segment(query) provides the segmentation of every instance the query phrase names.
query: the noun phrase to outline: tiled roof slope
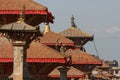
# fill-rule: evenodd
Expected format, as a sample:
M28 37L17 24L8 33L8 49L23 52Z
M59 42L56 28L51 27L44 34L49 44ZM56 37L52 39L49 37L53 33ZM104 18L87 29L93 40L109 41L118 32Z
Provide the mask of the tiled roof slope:
M83 78L84 77L84 73L81 71L73 67L71 67L69 71L68 69L67 76L69 78ZM52 72L47 75L50 77L56 78L54 77L59 78L60 77L60 73L56 67Z
M59 34L66 37L93 37L93 36L84 31L80 30L82 29L76 28L70 27L72 28L68 28L68 29L61 32Z
M29 10L47 10L47 7L43 6L44 5L39 4L32 0L0 0L0 10L21 10L21 9L23 6L24 4L26 8L24 9Z
M47 47L47 46L42 44L39 42L32 42L30 46L30 48L28 48L27 53L28 53L27 56L29 58L64 58L64 56L63 56L57 51L51 48Z
M4 37L0 37L0 58L13 58L13 49L12 44L8 41L9 40Z
M111 66L108 66L110 65L103 60L100 61L102 61L102 65L101 66L97 66L97 68L111 68Z
M110 80L111 77L113 77L113 75L105 71L101 72L98 73L100 74L93 74L93 77L100 78L105 78L109 80Z
M63 60L64 58L64 56L63 56L57 51L48 47L47 46L42 44L39 42L35 42L33 41L30 45L30 46L27 50L27 58L30 59L46 59L44 60L51 59L58 60L59 63L59 60ZM10 59L8 58L13 59L13 48L12 44L8 41L9 40L3 37L0 37L0 58L3 59ZM39 61L40 60L36 61L39 62Z
M80 49L76 49L74 50L70 49L68 50L64 53L68 56L72 55L71 56L72 60L72 64L101 64L101 61L93 56L85 52L78 50Z
M48 32L47 32L43 35L45 36L40 37L40 42L47 45L57 45L55 44L59 45L61 43L65 45L73 46L74 45L73 41L69 39L64 37L65 36L58 35L57 33L50 31Z
M84 31L83 31L77 27L74 21L74 16L72 16L71 19L71 28L68 28L68 29L61 32L59 34L66 37L80 37L78 38L83 37L93 37L93 36Z

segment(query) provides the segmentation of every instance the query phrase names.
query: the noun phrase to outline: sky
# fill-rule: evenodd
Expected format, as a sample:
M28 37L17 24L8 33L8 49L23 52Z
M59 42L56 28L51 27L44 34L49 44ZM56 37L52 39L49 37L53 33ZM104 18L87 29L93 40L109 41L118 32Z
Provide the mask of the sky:
M71 27L71 17L73 14L75 18L75 22L78 28L83 30L93 35L94 35L94 41L90 42L87 43L84 47L86 48L87 52L93 55L100 55L98 56L102 59L109 60L117 60L119 63L120 64L120 27L120 0L34 0L45 6L49 8L48 9L53 15L55 17L54 22L53 24L50 24L51 28L52 31L56 32L60 32ZM39 26L42 28L44 24Z

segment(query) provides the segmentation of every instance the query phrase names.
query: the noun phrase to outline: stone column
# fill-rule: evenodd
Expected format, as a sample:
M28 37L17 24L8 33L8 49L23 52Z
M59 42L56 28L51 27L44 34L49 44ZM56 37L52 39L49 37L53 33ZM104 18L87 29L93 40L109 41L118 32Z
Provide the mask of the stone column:
M70 68L68 67L60 66L61 67L58 67L59 72L60 70L60 80L67 80L67 73Z
M26 53L25 44L26 46L25 42L21 41L16 41L12 43L14 48L14 61L13 74L12 73L13 80L25 80L29 78L30 76L30 75L27 69L28 69L26 63L25 59L26 61L26 55L25 57Z

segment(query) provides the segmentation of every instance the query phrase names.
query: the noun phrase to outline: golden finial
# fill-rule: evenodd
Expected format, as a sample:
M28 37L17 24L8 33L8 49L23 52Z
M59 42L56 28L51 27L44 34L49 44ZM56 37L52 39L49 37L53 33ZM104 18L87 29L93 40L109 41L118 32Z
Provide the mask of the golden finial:
M76 25L74 21L74 16L72 14L71 20L71 24L72 28L76 28Z
M23 22L25 18L25 4L24 4L20 13L19 17L18 22Z
M43 34L47 33L47 32L51 31L50 28L49 23L46 23L44 29Z

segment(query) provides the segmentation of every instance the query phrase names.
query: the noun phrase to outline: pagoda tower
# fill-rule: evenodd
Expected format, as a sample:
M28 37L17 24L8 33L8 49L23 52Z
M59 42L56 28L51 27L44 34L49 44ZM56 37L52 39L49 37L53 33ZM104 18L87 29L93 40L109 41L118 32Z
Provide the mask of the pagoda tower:
M46 22L43 33L43 36L40 37L40 39L41 43L46 45L50 47L51 48L56 49L54 50L60 51L61 46L64 45L62 46L66 47L66 49L74 47L74 42L71 40L67 38L56 33L50 29L50 25L47 23Z
M35 2L32 0L1 0L0 3L0 25L1 23L0 30L1 35L0 33L1 38L5 37L7 38L10 43L9 44L8 44L10 48L12 53L4 51L4 49L2 50L0 54L1 58L0 59L2 63L7 62L13 62L13 64L6 64L9 65L9 68L4 66L0 63L1 64L0 67L2 67L3 70L1 72L5 73L7 78L9 76L13 78L13 80L22 80L31 79L32 76L29 74L28 67L26 61L30 61L28 60L27 59L27 50L29 47L30 43L34 40L39 36L41 36L41 34L39 30L39 26L38 25L43 22L53 22L54 17L52 15L48 10L47 7L44 6ZM50 57L50 61L59 62L62 61L63 63L65 62L63 57L59 58L61 56L57 56L58 60L56 61L56 58L54 59L49 56L46 58L44 58L44 56L42 60L39 56L40 60L40 61L37 59L38 62L43 61L43 62L46 61L49 63L49 59ZM6 57L6 55L9 53L11 55ZM13 71L12 75L10 76L11 71ZM11 43L12 43L12 48L10 47L11 45L10 42ZM7 72L5 72L5 69L9 71ZM23 6L23 10L21 11L21 9ZM20 16L19 20L18 21L19 14ZM43 59L48 59L48 61L46 60ZM30 56L30 60L31 62L31 58ZM4 46L0 46L2 47ZM14 53L14 57L13 55ZM20 14L21 13L21 16ZM1 45L3 44L0 44Z
M87 43L88 41L92 41L93 39L93 35L89 34L86 32L82 30L77 27L74 21L74 16L72 16L71 19L71 27L66 30L63 31L58 34L64 36L65 36L65 37L70 39L74 42L75 48L78 48L84 51L85 51L85 48L84 50L83 45Z
M66 62L66 61L63 55L61 54L57 51L45 45L40 43L39 41L33 40L29 46L29 49L28 47L26 54L27 52L26 57L26 61L28 65L28 69L31 76L33 80L36 79L45 79L49 80L46 78L48 78L48 74L55 68L58 66L64 65ZM13 57L14 55L13 56L14 49L12 48L14 48L10 42L9 41L9 40L4 37L0 37L0 70L3 70L0 73L0 79L8 79L8 77L12 74L13 70ZM7 46L9 47L6 47Z
M32 41L33 40L37 38L37 36L39 36L42 34L39 31L37 26L35 27L29 25L24 22L24 10L26 8L23 8L23 10L21 12L20 17L17 22L6 24L1 26L0 29L1 36L4 37L8 38L8 39L11 43L13 45L14 53L13 51L14 56L13 67L13 74L12 72L11 76L13 79L14 80L27 80L31 78L30 74L29 74L27 65L26 60L26 51L29 46L29 45Z
M67 38L73 41L75 46L73 46L75 47L71 49L67 49L65 52L65 55L70 56L71 56L71 58L72 62L71 60L72 67L73 67L79 70L85 74L85 79L88 79L90 77L91 73L91 72L95 66L101 65L102 64L101 60L100 60L97 58L91 55L87 52L86 52L85 48L82 47L89 41L92 41L93 39L93 35L89 34L86 32L82 30L77 27L74 21L74 16L72 16L71 21L71 27L66 30L63 31L58 34L64 36ZM76 79L76 77L73 78Z
M13 79L16 80L24 80L25 78L32 79L50 80L54 78L54 69L56 72L56 66L58 72L59 70L59 74L55 75L58 77L54 80L58 80L59 77L61 80L65 80L69 78L66 77L77 79L80 78L84 78L84 75L88 74L88 69L91 69L90 70L97 65L101 65L101 63L99 60L85 52L84 53L85 49L82 46L88 42L93 40L93 36L83 31L78 28L77 27L74 21L74 17L72 15L71 22L71 28L68 29L58 34L50 30L50 28L49 24L46 24L46 28L42 35L39 29L38 25L43 22L49 23L53 23L54 16L53 18L52 13L48 11L48 8L31 0L1 0L0 3L0 22L1 26L0 27L0 32L3 34L0 34L0 71L0 78L3 77L2 79L8 79L12 72L14 76ZM24 15L20 15L19 21L18 19L22 6ZM73 71L76 71L75 74L69 74ZM20 75L16 75L17 72ZM69 73L67 76L67 71ZM80 74L76 75L78 74L76 73L82 73ZM72 63L72 68L71 66ZM26 69L25 71L23 70ZM22 74L24 73L25 75ZM27 75L30 74L29 76Z

